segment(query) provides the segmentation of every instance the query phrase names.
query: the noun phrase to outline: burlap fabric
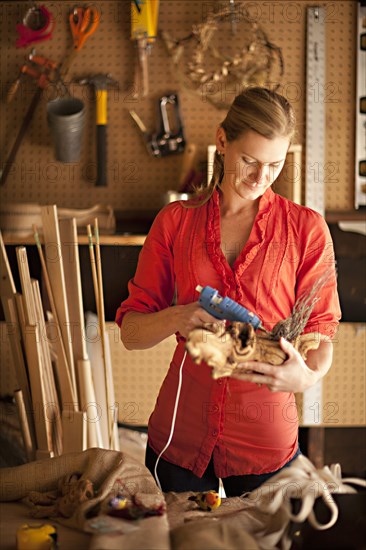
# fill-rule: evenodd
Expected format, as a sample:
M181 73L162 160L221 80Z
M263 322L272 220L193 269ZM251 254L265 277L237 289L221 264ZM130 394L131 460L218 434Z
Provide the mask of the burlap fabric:
M118 493L129 499L133 497L148 508L165 507L165 500L150 473L145 466L126 454L120 452L101 449L90 449L84 452L67 454L54 458L32 462L18 467L0 469L0 501L13 501L24 499L30 507L33 517L50 517L67 526L95 534L92 540L92 548L111 548L110 543L111 539L118 549L127 550L148 548L145 543L148 539L151 548L165 550L170 548L168 523L166 514L135 521L130 521L112 517L106 514L109 501ZM62 498L59 485L61 480L71 478L75 474L82 481L92 484L94 491L82 502L76 505L70 517L61 517L59 503Z
M338 521L338 508L332 497L332 493L354 493L355 489L349 486L349 482L365 488L365 480L342 479L339 466L318 470L302 455L252 493L239 497L224 499L221 507L211 512L202 511L189 497L194 493L168 493L164 496L157 487L150 473L141 463L121 452L92 449L81 453L73 453L12 468L0 469L0 499L5 502L26 498L34 511L39 511L44 505L36 502L38 498L52 497L58 489L60 480L77 472L82 479L92 483L96 494L91 498L78 505L70 518L55 518L65 525L93 533L89 550L192 550L204 548L210 550L272 549L278 547L289 550L291 543L289 528L291 520L301 523L308 519L316 530L330 529ZM158 517L151 517L135 521L129 521L105 515L105 504L117 491L129 497L133 494L148 507L167 505L168 513ZM314 514L313 508L316 498L321 498L329 509L330 517L326 524L320 524ZM293 514L290 501L294 497L301 500L300 512Z

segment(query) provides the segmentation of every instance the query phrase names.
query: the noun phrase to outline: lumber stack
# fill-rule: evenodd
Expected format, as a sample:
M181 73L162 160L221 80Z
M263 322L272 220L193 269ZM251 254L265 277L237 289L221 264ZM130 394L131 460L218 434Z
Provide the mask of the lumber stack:
M58 220L57 207L52 205L42 207L42 221L43 247L40 241L37 226L32 226L42 269L42 282L32 278L29 269L26 247L22 246L15 248L21 289L16 290L4 243L0 231L0 292L18 385L14 390L24 444L28 460L57 456L63 453L84 450L91 447L100 447L119 450L118 432L111 363L105 327L101 256L97 218L94 222L94 238L91 226L88 226L89 246L96 302L98 334L100 345L87 348L80 269L77 227L75 218ZM41 296L40 287L45 289L43 301Z

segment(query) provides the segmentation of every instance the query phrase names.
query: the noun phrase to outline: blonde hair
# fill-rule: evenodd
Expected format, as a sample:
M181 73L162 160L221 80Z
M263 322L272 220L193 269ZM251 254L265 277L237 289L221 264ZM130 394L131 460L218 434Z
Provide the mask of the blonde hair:
M220 125L225 132L228 143L234 141L242 137L246 131L253 130L268 139L280 137L287 137L290 143L294 136L296 122L293 108L285 97L278 93L263 87L249 87L235 98L224 120ZM195 200L188 206L199 206L207 202L224 177L224 160L222 155L215 151L213 167L213 174L210 183L195 189Z

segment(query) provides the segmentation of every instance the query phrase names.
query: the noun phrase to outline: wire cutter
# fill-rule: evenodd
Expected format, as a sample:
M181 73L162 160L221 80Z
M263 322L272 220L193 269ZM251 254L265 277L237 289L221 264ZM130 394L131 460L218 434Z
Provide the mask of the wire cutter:
M98 10L93 7L81 8L83 7L75 7L69 16L69 20L72 34L73 35L74 49L78 51L82 48L87 38L94 33L98 26L99 25L100 17Z

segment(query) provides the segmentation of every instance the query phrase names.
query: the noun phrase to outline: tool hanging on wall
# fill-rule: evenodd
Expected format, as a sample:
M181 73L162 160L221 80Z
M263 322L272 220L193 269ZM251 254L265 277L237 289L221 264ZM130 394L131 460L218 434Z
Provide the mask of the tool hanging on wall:
M19 35L16 43L16 47L26 47L31 44L41 42L49 39L52 37L52 33L55 27L55 19L50 11L43 5L39 6L35 5L28 9L21 24L17 24L16 29Z
M83 46L87 38L94 33L99 24L100 18L98 10L93 7L84 9L75 7L69 17L70 25L73 37L73 48L62 64L57 67L58 73L58 84L65 88L64 80L69 71L76 56ZM33 97L30 105L27 111L10 153L2 168L0 179L0 185L4 185L14 162L19 148L35 111L42 94L42 90L47 87L48 83L54 81L49 78L45 80L41 77L37 82L38 87ZM13 91L18 87L17 80L13 85ZM47 63L45 63L43 68L47 67ZM54 62L47 60L50 64Z
M326 66L325 61L325 8L309 6L307 10L307 36L306 59L306 159L305 182L305 205L324 215L324 174L325 152L325 108L324 99ZM322 411L322 382L321 380L303 393L303 423L311 425L315 425L313 412L315 403Z
M183 152L186 144L184 136L183 127L180 114L178 94L173 93L161 97L158 101L158 129L156 133L150 135L147 130L145 125L135 111L129 111L131 116L134 120L142 134L148 151L153 157L157 158L169 155Z
M95 87L96 106L96 137L97 159L97 176L95 184L97 186L107 186L107 103L108 87L118 87L118 82L112 79L110 75L106 74L98 74L93 76L81 78L76 82L83 85L89 84Z
M158 14L159 8L159 0L134 0L131 4L131 39L137 41L138 57L138 62L135 70L134 93L134 97L145 97L148 93L149 86L148 69L148 61L147 57L151 52L151 48L156 39L157 33Z
M57 63L42 56L36 55L36 50L33 48L31 52L28 56L27 61L20 69L19 75L9 88L7 95L7 103L10 103L14 98L24 77L29 76L33 78L40 89L44 89L49 83L58 81L58 67Z
M55 62L41 56L36 56L33 49L28 58L29 64L24 64L21 69L19 75L10 88L7 95L7 101L10 102L14 97L19 87L21 80L25 75L29 75L35 79L37 85L37 89L28 108L19 131L9 155L3 166L0 178L0 185L4 185L15 160L16 155L38 104L43 90L47 87L50 82L55 82L59 77L57 65Z
M75 58L84 45L88 37L89 37L95 32L99 25L100 19L99 11L94 7L90 7L84 8L75 6L69 15L69 22L73 40L73 46L60 68L61 77L64 78L68 72Z

